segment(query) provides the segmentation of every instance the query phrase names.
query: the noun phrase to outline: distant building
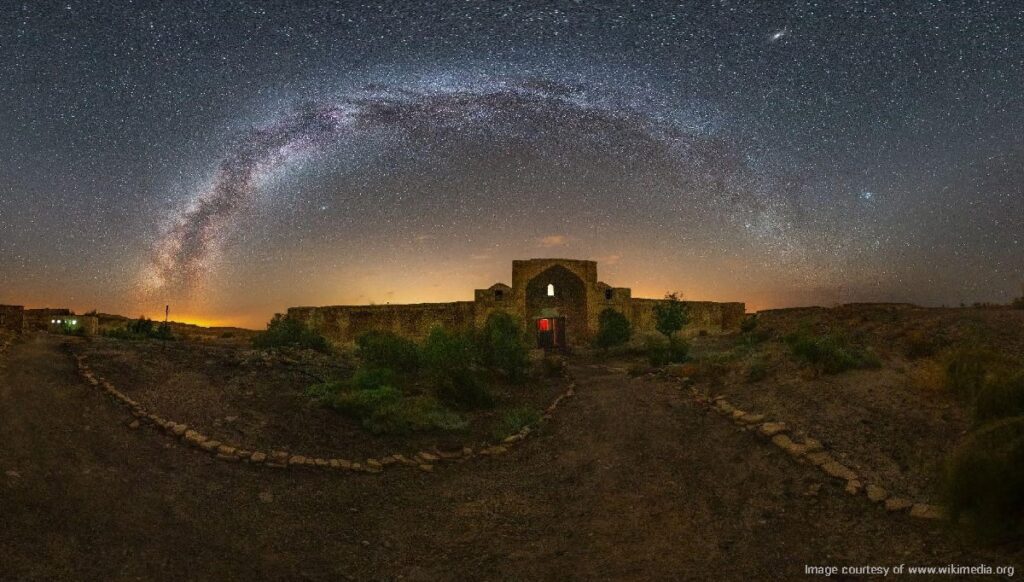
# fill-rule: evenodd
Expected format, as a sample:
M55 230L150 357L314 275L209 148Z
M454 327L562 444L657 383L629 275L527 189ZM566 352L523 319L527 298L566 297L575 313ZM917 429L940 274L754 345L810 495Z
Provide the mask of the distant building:
M597 331L600 313L606 309L618 311L630 320L636 333L654 333L654 306L665 300L632 298L630 288L611 286L598 280L596 261L564 259L513 260L511 286L499 282L486 289L476 289L473 301L400 305L298 307L288 308L287 316L306 322L333 341L341 343L351 342L362 333L372 330L388 330L407 337L422 338L435 326L464 330L481 326L492 312L504 311L517 316L536 333L538 347L562 347L587 343ZM686 301L691 317L684 334L692 335L700 332L719 333L738 329L745 313L745 304L696 301Z

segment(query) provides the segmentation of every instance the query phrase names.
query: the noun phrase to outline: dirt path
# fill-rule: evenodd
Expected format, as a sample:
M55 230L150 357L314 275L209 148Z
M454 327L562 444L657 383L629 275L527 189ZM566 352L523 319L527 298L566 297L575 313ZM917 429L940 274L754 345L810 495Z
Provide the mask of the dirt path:
M963 548L957 535L937 524L888 515L827 482L816 496L804 496L809 484L823 482L817 470L797 465L773 448L690 402L673 385L629 378L593 366L574 365L578 394L537 437L503 457L438 468L432 475L399 470L375 476L285 472L221 463L176 445L150 429L128 430L129 417L74 376L72 362L54 338L38 335L0 355L0 473L0 579L360 579L564 579L727 580L803 578L804 564L1008 564L1013 560Z

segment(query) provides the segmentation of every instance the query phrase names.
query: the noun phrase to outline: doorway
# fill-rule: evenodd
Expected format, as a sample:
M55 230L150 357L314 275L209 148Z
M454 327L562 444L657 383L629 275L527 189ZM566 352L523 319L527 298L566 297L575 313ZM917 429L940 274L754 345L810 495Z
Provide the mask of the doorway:
M537 347L545 349L564 349L566 346L566 331L565 317L545 317L536 320Z

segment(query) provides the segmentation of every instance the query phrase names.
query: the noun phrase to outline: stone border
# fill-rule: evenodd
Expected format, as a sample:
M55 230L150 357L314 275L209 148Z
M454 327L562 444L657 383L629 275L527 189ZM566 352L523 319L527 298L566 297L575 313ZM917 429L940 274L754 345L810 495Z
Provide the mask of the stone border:
M893 513L906 512L912 517L924 519L943 520L948 518L948 513L944 507L924 502L915 502L905 497L895 495L877 483L864 483L854 470L844 465L825 449L819 440L809 437L804 438L802 442L796 442L786 422L766 421L765 415L745 411L734 406L723 396L711 397L691 386L688 390L695 401L708 406L720 414L730 419L744 430L753 431L787 453L798 462L809 462L830 477L844 481L846 492L854 496L864 493L871 502L883 505L886 510ZM673 380L683 388L688 379L666 374L661 375Z
M509 448L525 440L535 429L536 425L528 425L499 442L485 446L478 450L466 446L460 451L420 451L410 457L397 453L378 458L369 458L362 462L339 458L324 458L295 454L279 449L266 451L250 450L233 444L221 442L203 434L183 423L178 423L148 411L105 379L96 375L87 363L84 355L75 353L72 349L71 354L75 361L80 376L91 385L100 388L122 405L126 407L135 418L127 427L133 430L147 424L188 446L213 455L215 459L227 462L241 462L280 469L297 468L309 468L361 473L380 473L389 467L414 467L426 472L433 471L434 465L443 462L463 462L471 458L496 456L507 452ZM568 388L547 407L539 422L548 422L561 402L575 395L575 382L566 374L569 381Z

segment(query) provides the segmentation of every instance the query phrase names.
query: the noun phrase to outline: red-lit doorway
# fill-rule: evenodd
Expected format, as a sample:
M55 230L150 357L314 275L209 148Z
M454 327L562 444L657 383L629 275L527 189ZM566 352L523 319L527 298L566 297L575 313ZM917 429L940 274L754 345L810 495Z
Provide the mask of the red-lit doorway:
M563 349L566 345L565 332L566 326L564 317L550 317L546 318L536 319L537 347L547 349Z

